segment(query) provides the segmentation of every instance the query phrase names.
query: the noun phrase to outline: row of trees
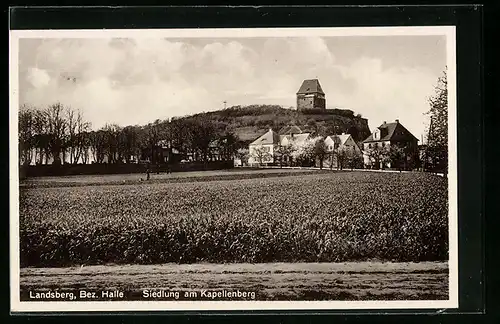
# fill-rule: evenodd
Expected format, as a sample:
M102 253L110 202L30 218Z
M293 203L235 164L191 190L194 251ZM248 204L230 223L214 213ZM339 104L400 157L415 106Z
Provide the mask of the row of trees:
M142 126L131 126L121 127L115 124L108 124L97 130L92 130L89 122L85 121L81 112L57 103L43 109L26 106L21 107L19 115L19 150L20 164L27 165L32 164L91 163L129 163L139 159L149 161L156 164L165 162L165 153L169 158L175 153L180 158L189 158L195 161L207 162L214 159L230 160L242 145L236 136L227 127L224 123L216 123L201 116L197 116L189 118L180 118L163 121L159 120Z
M68 154L70 162L88 159L85 148L90 147L91 139L88 135L91 127L90 123L85 121L81 112L76 110L66 108L62 105L58 103L43 109L36 109L32 107L26 106L21 107L19 114L19 155L21 164L30 164L34 161L38 164L45 164L52 159L54 164L60 164L62 160L66 160Z
M344 147L340 147L330 150L325 143L325 139L321 135L307 139L302 142L294 142L290 145L276 145L271 152L267 146L255 146L249 156L253 158L260 165L267 163L278 164L281 168L283 165L296 166L308 166L317 165L322 169L326 163L331 169L335 164L337 169L342 169L347 167L354 168L362 166L362 155L353 148Z
M417 148L406 143L395 144L383 146L375 145L373 147L365 149L364 152L368 159L369 163L368 167L376 169L385 167L390 165L391 168L402 170L412 170L420 166L420 160L417 152Z

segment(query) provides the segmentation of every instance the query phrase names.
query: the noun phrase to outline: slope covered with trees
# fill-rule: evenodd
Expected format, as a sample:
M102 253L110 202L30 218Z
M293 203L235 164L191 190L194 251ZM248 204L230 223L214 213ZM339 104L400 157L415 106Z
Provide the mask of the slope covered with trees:
M167 120L157 120L146 125L131 125L123 127L115 124L108 124L98 130L93 130L80 111L57 103L44 108L22 106L19 113L19 158L22 165L42 164L115 163L129 163L134 159L148 160L153 163L164 163L165 148L170 155L174 150L179 158L184 158L189 156L191 160L202 162L217 160L230 160L242 148L271 128L278 130L287 125L296 125L316 136L323 136L345 132L351 134L355 140L362 141L369 133L367 120L349 110L320 110L298 111L277 106L237 106L218 111L201 113L189 116L177 117Z
M317 109L313 109L302 111L298 111L294 109L289 109L274 105L253 105L249 106L235 106L222 110L194 115L197 116L202 116L216 122L226 123L243 142L250 142L271 128L278 131L282 128L289 125L295 125L304 130L309 131L317 135L325 136L334 134L347 133L351 134L356 141L363 141L370 133L368 126L368 121L360 115L355 115L353 111L345 109L329 109L325 110Z

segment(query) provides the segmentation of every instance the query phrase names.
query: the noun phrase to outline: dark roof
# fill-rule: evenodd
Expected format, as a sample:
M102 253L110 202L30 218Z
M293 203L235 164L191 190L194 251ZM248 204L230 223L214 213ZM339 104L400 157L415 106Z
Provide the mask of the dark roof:
M374 140L373 133L366 139L362 142L365 143L370 142L393 141L410 141L414 140L418 141L418 139L412 134L402 125L398 121L393 123L385 123L378 127L381 130L387 130L386 134L378 140Z
M324 93L321 87L318 79L311 79L309 80L304 80L300 88L297 93L298 94L311 94L318 93L324 95Z

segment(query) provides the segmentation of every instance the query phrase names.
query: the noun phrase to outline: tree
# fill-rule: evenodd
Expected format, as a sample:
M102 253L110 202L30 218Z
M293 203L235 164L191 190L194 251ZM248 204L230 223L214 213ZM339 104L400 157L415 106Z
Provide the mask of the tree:
M261 165L266 161L267 161L271 158L271 154L269 153L269 149L270 148L259 145L254 147L253 148L250 153L254 160L258 161L258 164Z
M313 139L314 143L313 152L314 157L319 163L319 168L322 169L324 160L328 157L329 153L327 145L326 145L323 137L319 136Z
M44 111L46 119L47 125L46 132L47 130L47 143L48 151L53 159L53 164L57 165L61 164L61 154L66 147L66 141L67 121L64 116L65 107L61 103L57 103L51 105Z
M119 138L120 148L122 151L122 155L124 158L126 163L130 163L133 156L135 157L139 156L141 147L140 142L140 135L141 131L138 127L132 126L127 126L120 130Z
M307 166L313 164L314 160L314 150L315 140L309 138L304 141L292 141L292 157L294 161L296 161L302 166Z
M389 152L387 148L382 146L375 142L376 143L372 143L373 146L366 149L364 153L368 158L369 159L371 168L377 169L381 167L383 168L385 163L387 162L388 152Z
M68 134L68 139L67 146L69 149L69 162L72 164L77 164L81 157L83 161L86 160L88 156L89 143L87 133L90 129L91 123L84 121L82 112L79 110L75 110L70 107L66 108L66 115Z
M107 135L102 129L97 131L92 131L89 135L90 143L90 147L93 157L94 162L97 163L103 163L106 153L107 139Z
M144 143L147 154L147 159L153 164L157 164L159 149L158 144L162 137L160 124L160 120L158 119L151 123L150 123L144 127L144 136L145 134Z
M119 135L121 131L120 125L112 124L106 124L101 130L104 137L104 146L105 154L107 157L107 163L114 163L121 162L122 158L120 150Z
M69 149L69 160L70 164L74 163L75 152L77 151L77 147L78 145L76 136L77 128L77 124L76 119L75 112L71 107L67 107L66 110L67 126L69 135L68 137L68 141L67 145Z
M248 148L242 148L244 147L240 148L239 148L236 153L236 157L241 160L241 166L242 166L248 163L249 153L249 152Z
M448 102L447 79L446 69L442 76L438 78L437 84L435 87L435 94L429 98L430 109L427 113L430 117L430 123L428 131L427 146L427 158L429 158L432 164L431 168L443 171L446 175L448 168Z
M34 110L30 107L25 105L20 108L19 114L19 128L18 132L19 142L19 154L20 164L26 165L30 165L33 160L33 151L35 147L34 143L35 127L34 128L35 120L35 114Z
M48 139L46 133L45 134L47 124L46 123L46 117L43 111L37 109L33 109L33 130L32 145L34 149L35 153L35 164L43 164L45 156L45 161L47 161L48 152Z
M337 164L337 169L344 170L342 169L346 166L348 159L348 151L343 145L333 152L336 158Z
M360 154L356 151L354 147L350 147L346 149L346 158L347 166L349 166L351 170L352 170L361 166L363 161L362 158L361 154Z
M217 145L217 149L222 160L228 161L232 159L236 154L241 145L239 142L238 138L232 131L227 131L220 135L216 141Z
M402 169L406 169L406 153L404 147L398 146L400 145L391 145L390 147L389 154L391 159L392 165L396 167L401 173Z
M292 155L292 149L291 145L278 145L273 152L275 161L279 162L280 166L281 169L285 161L289 161Z

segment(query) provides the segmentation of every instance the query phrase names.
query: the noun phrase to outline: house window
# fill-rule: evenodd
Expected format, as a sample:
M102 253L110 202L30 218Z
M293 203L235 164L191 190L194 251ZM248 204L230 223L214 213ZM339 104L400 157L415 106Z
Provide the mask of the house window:
M368 144L368 148L371 148L372 147L371 144Z
M330 150L334 149L333 148L330 144L329 149Z
M385 143L383 142L381 143L382 147L385 147Z

